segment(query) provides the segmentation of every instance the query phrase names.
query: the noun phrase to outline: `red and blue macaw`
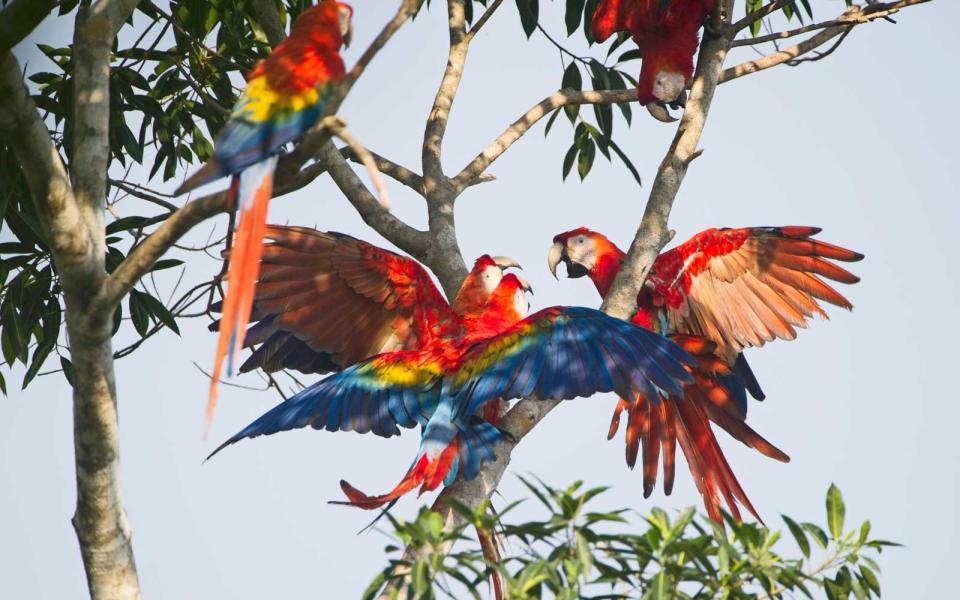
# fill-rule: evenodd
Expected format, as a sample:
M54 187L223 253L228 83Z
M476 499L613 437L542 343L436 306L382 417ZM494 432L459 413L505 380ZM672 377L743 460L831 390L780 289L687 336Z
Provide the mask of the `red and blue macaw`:
M241 439L309 426L318 429L370 432L386 437L399 434L401 427L424 427L421 446L406 478L390 495L368 498L347 485L343 486L352 503L368 508L382 505L419 484L422 490L432 489L460 474L467 479L474 478L483 462L493 459L493 447L503 434L480 416L491 403L518 397L571 398L611 390L626 394L679 393L682 384L691 380L686 366L693 358L666 338L591 309L578 307L550 307L514 323L526 311L525 284L512 273L503 276L487 304L487 310L469 326L446 304L435 304L443 331L435 327L420 339L421 347L389 351L366 359L308 387L265 414L220 446L213 454ZM262 283L257 293L282 299L287 292L273 294ZM355 290L377 293L376 288L357 283ZM431 295L439 299L440 293L430 283ZM265 320L272 308L260 308ZM290 281L307 279L303 272ZM369 271L358 267L349 273ZM281 311L290 304L282 300Z
M601 43L617 32L629 32L642 54L642 64L638 82L638 99L656 119L665 122L675 121L667 109L667 103L675 107L685 104L685 89L693 74L694 60L698 45L698 32L714 9L715 0L603 0L598 6L592 19L592 33L595 40Z
M341 370L383 352L420 349L483 328L490 332L491 323L487 303L503 277L503 270L520 265L509 257L484 255L478 258L450 307L423 268L415 261L344 234L319 232L305 227L267 226L264 250L251 320L255 322L247 331L245 347L257 347L240 368L241 373L260 368L269 373L288 368L307 373L327 373ZM496 426L499 416L498 403L489 403L482 417ZM526 313L500 322L506 326L515 322ZM219 321L211 325L214 330L221 326Z
M823 279L854 285L860 279L831 261L854 262L862 259L864 255L811 238L821 230L813 227L754 227L734 229L708 229L658 256L638 297L633 323L669 337L697 358L691 370L694 381L684 386L683 394L667 397L637 395L621 396L608 434L611 439L616 432L622 411L628 411L627 463L634 466L639 446L643 444L644 497L649 496L655 486L660 453L663 449L664 489L669 495L673 484L675 447L678 440L711 517L720 521L720 496L724 497L734 517L740 518L736 500L758 516L728 464L710 426L711 420L738 440L768 456L786 462L790 458L746 425L748 394L761 401L765 396L742 353L744 348L761 346L775 338L794 340L797 327L805 327L813 315L827 316L819 301L851 310L852 304ZM566 263L568 278L590 277L602 297L607 294L626 254L603 235L583 227L554 236L547 263L554 276L560 262Z
M345 67L339 51L349 41L352 10L348 4L325 0L302 12L293 25L289 36L249 73L245 91L236 104L227 123L217 136L213 156L174 193L181 194L226 176L232 177L230 189L237 215L230 263L227 276L229 288L223 306L224 313L211 381L206 420L208 426L216 403L216 390L223 361L226 356L228 373L232 373L234 356L244 345L244 334L253 302L255 284L258 274L269 199L272 195L273 175L278 155L285 145L303 134L317 122L338 85L345 78Z

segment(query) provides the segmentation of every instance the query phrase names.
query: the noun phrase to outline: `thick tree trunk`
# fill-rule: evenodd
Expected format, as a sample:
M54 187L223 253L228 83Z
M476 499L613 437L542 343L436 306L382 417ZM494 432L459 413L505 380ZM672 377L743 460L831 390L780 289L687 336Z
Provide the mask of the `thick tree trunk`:
M121 501L119 471L119 433L111 333L112 323L109 313L91 314L67 297L67 323L74 373L73 377L74 429L77 494L77 506L72 520L78 539L88 581L90 596L95 599L137 599L141 597L131 541L131 533Z

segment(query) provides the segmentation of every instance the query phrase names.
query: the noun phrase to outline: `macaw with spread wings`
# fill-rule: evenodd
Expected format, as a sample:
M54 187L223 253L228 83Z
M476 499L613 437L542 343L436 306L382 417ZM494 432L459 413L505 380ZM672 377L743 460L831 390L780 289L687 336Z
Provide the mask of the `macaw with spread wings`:
M633 323L669 337L697 358L691 371L694 381L685 385L681 395L663 397L640 395L621 396L607 437L615 436L623 410L628 413L626 462L633 468L641 443L645 498L655 487L659 457L663 451L664 489L668 495L673 486L675 450L678 441L710 515L720 521L720 496L724 498L733 515L739 519L737 501L758 516L729 466L711 428L710 421L726 430L732 437L770 457L786 462L790 458L746 425L748 394L761 401L765 396L741 351L748 347L758 347L775 339L794 340L797 327L805 327L813 315L827 316L820 301L851 310L852 304L823 279L852 285L860 279L832 261L851 262L862 260L863 255L813 238L821 229L812 227L753 227L733 229L708 229L658 256L638 297ZM566 263L568 278L590 277L601 296L606 296L626 254L605 236L583 227L554 236L547 263L554 276L560 262Z

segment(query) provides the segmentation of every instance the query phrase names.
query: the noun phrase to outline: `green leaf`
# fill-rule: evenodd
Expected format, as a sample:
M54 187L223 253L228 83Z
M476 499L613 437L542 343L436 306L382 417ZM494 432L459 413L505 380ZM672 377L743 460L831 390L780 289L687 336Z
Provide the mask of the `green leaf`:
M539 0L515 0L520 14L520 19L523 30L528 39L536 29L539 16Z
M611 139L608 143L609 147L614 151L627 168L639 186L642 186L642 182L641 177L638 171L624 151Z
M585 178L591 169L594 162L596 151L596 145L592 139L585 139L581 146L578 162L578 173L582 181Z
M167 327L179 336L180 333L174 317L164 305L156 298L149 294L133 290L130 294L138 294L146 309L156 317Z
M815 540L822 549L826 549L828 542L827 536L823 529L813 523L805 522L801 525Z
M142 337L146 336L149 329L149 312L140 298L141 294L137 291L133 290L130 295L128 301L128 307L134 327L138 334Z
M878 577L875 572L865 565L860 565L860 574L864 582L870 590L874 592L879 597L881 594L881 589Z
M21 389L25 389L30 382L35 378L46 359L55 347L56 338L49 341L45 340L44 343L38 345L35 350L31 363L22 381Z
M577 531L575 537L578 560L582 563L584 576L588 575L593 565L593 558L588 541L581 531Z
M561 111L559 110L554 110L550 117L549 117L545 128L544 137L546 138L550 131L556 119L559 115Z
M149 271L153 272L176 267L184 264L184 261L177 259L159 259Z
M580 24L584 12L584 8L586 0L566 0L565 22L568 36L572 35L576 31Z
M568 149L563 161L562 174L562 179L565 180L571 169L578 153L578 145L576 141Z
M5 396L7 395L6 382L1 372L0 375L0 393L1 393Z
M841 493L835 484L832 483L827 493L826 504L828 528L834 541L839 540L843 532L844 519L845 515L845 507Z
M70 385L73 386L74 384L74 370L73 365L71 361L65 357L61 356L60 359L61 367L63 370L65 377Z
M791 518L785 515L781 515L782 518L799 546L805 558L810 558L810 547L809 542L802 528Z

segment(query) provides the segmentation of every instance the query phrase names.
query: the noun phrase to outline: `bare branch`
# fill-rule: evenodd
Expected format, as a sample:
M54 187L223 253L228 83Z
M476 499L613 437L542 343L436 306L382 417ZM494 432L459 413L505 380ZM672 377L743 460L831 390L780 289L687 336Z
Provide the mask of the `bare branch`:
M157 205L171 212L175 212L179 208L174 204L158 196L159 195L140 186L135 184L131 184L122 180L109 179L109 183L126 193L140 199Z
M388 159L372 151L368 151L375 162L378 170L389 177L421 194L423 183L421 176L411 170ZM348 160L359 163L362 161L348 145L340 149L341 155Z
M769 55L731 67L723 71L719 83L724 83L740 77L758 72L790 61L819 47L845 32L850 30L853 25L844 25L828 28L796 45L778 51Z
M425 128L422 149L422 166L425 182L425 190L428 195L439 185L444 176L442 171L441 148L453 102L457 93L462 77L470 40L465 33L465 18L463 0L448 0L448 25L450 41L446 67L435 97Z
M58 3L57 0L12 0L0 12L0 54L11 49L24 39L36 28Z
M222 191L191 201L171 215L148 237L131 251L128 256L106 280L94 301L95 305L105 310L111 310L167 250L194 226L206 219L229 209L227 191Z
M349 165L341 154L331 142L327 142L318 153L318 163L325 166L331 177L368 225L402 250L413 255L422 255L429 245L427 234L406 224L381 206Z
M333 134L347 144L357 158L359 162L365 166L377 192L378 200L382 208L389 210L390 204L387 189L382 179L376 162L370 152L357 140L347 131L345 122L341 119L337 117L328 117L334 120L328 127Z
M500 6L504 0L494 0L494 2L490 5L473 25L467 34L467 39L472 39L482 28L493 14Z
M903 0L895 2L870 4L864 8L852 7L838 18L793 29L756 37L740 39L733 42L732 47L749 46L781 40L811 32L841 25L855 25L864 24L877 19L886 18L909 6L928 2L931 0Z
M513 123L456 175L452 180L459 190L477 182L485 170L515 142L527 132L534 124L554 110L567 105L590 104L607 104L637 101L637 89L624 90L590 90L582 91L570 89L559 90L534 106Z

